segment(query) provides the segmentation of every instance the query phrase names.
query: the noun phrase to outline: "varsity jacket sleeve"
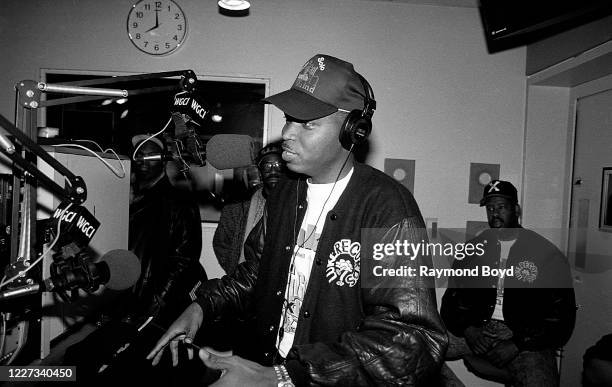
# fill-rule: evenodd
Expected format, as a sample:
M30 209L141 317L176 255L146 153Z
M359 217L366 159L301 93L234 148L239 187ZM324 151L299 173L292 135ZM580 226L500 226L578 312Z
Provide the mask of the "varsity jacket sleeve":
M556 259L552 259L540 269L544 273L555 273L552 275L546 276L538 289L517 289L520 291L531 292L533 298L537 299L540 311L538 318L528 319L522 324L517 324L513 332L513 341L520 350L530 350L535 351L547 348L558 348L563 346L570 338L574 328L576 315L575 293L573 287L569 266L564 256L558 251Z
M356 330L342 334L339 341L331 343L320 342L294 346L288 354L286 366L295 385L339 385L354 386L377 385L430 385L430 377L438 371L447 345L447 336L437 311L434 285L431 279L418 276L385 277L377 283L362 283L362 301L365 316L359 323ZM400 241L419 243L428 240L421 216L412 216L391 227L378 242L383 243L393 243ZM391 254L379 262L386 268L411 267L418 271L419 266L431 266L431 258L420 255L413 260L403 256Z

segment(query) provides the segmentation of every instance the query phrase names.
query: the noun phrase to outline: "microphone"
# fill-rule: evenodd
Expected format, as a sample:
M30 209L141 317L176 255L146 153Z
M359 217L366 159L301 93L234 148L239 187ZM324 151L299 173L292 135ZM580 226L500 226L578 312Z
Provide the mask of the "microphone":
M246 167L255 164L256 155L255 144L251 136L246 135L224 134L219 134L214 136L206 143L206 153L209 163L215 168L219 170Z
M141 269L139 260L131 251L116 249L104 254L96 264L82 258L80 264L67 268L60 268L41 283L10 289L0 292L0 301L7 300L23 296L40 293L44 291L62 292L75 291L80 288L90 293L98 289L100 285L105 284L107 288L114 290L124 290L134 285L140 276Z
M205 166L205 161L202 156L204 149L202 142L192 123L199 127L203 127L206 117L211 110L208 106L196 93L188 91L178 92L174 97L174 102L171 110L173 122L175 126L175 137L187 151L190 157L191 161L201 166Z
M84 207L79 205L72 205L69 209L64 212L64 209L71 203L68 201L63 201L56 209L53 214L48 228L51 233L56 232L58 222L61 222L59 238L57 242L58 246L65 247L69 245L76 245L76 251L80 251L83 247L87 246L100 226L100 222Z
M206 116L210 111L209 106L196 93L187 91L178 92L174 97L174 102L170 113L179 113L185 115L191 121L192 121L200 127L204 125Z

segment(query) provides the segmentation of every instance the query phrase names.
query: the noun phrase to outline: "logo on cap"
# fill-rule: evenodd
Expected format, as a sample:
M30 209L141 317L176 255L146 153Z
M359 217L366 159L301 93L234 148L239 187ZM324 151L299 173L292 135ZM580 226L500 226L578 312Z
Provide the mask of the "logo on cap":
M498 184L501 182L498 180L494 181L493 183L493 181L489 183L489 188L490 186L488 193L492 193L494 189L497 193L498 192L501 190L498 188Z
M323 57L319 57L317 60L319 65L319 69L322 71L326 70L325 69L325 64L324 62L325 58Z
M298 75L294 84L294 87L303 89L313 94L319 81L319 77L315 75L319 67L318 65L312 61L307 62Z

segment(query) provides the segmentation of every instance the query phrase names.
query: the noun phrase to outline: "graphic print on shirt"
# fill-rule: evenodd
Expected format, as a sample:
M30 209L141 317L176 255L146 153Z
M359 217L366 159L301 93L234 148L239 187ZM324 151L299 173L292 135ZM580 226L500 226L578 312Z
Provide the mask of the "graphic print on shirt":
M279 351L283 357L287 354L293 341L303 300L305 295L311 270L320 236L319 232L314 231L314 225L308 224L305 230L303 227L299 232L296 246L294 248L294 254L293 263L290 268L288 283L285 294L285 303L283 307L283 336L280 344Z
M352 287L356 285L358 281L360 273L360 242L353 242L349 239L343 239L335 242L333 252L330 254L326 270L326 276L329 282L336 285L341 286L347 285L348 287Z

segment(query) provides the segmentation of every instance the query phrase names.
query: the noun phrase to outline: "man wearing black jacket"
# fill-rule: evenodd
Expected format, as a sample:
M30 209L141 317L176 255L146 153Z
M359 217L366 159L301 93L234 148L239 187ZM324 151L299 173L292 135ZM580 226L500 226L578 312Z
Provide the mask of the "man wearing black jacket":
M282 132L284 159L293 175L282 180L267 201L267 227L259 248L257 258L240 263L233 274L205 283L198 298L168 330L148 357L157 363L167 345L176 360L179 341L191 342L199 329L213 318L251 313L257 319L254 336L258 343L253 357L248 360L236 355L223 357L208 350L201 350L200 355L206 366L223 371L217 385L281 386L306 385L429 385L439 368L446 346L446 333L438 314L432 279L407 276L372 277L372 240L388 247L386 256L376 261L381 268L431 266L431 257L420 255L409 258L392 251L396 242L419 243L427 238L422 216L411 193L390 177L370 167L353 161L352 149L369 135L375 104L372 90L350 63L328 55L318 54L302 67L291 89L265 99L285 112L286 122Z
M165 171L166 162L161 160L148 160L143 157L165 154L165 144L159 139L146 135L137 135L132 138L132 144L137 151L133 166L128 245L140 261L141 274L134 287L117 294L103 317L96 323L101 327L85 339L69 348L65 360L66 365L77 365L79 385L109 385L118 381L129 385L133 380L146 384L153 381L165 384L163 377L172 377L167 370L151 369L150 364L143 361L144 355L157 338L159 330L156 325L165 326L174 320L193 300L191 295L199 285L207 279L207 275L199 261L202 239L199 209L192 197L172 186ZM139 330L145 322L149 323L144 330Z
M458 276L451 278L442 302L441 315L449 331L450 342L447 359L459 358L471 353L488 360L494 366L507 369L514 379L514 384L522 386L558 386L558 375L555 359L555 350L563 346L571 336L575 321L575 299L569 267L566 259L557 247L534 231L523 229L519 223L520 211L516 189L509 181L493 180L485 187L481 206L486 206L489 228L468 243L483 246L484 254L475 254L454 262L453 269L478 269L478 276ZM498 275L488 275L490 269L498 269Z

